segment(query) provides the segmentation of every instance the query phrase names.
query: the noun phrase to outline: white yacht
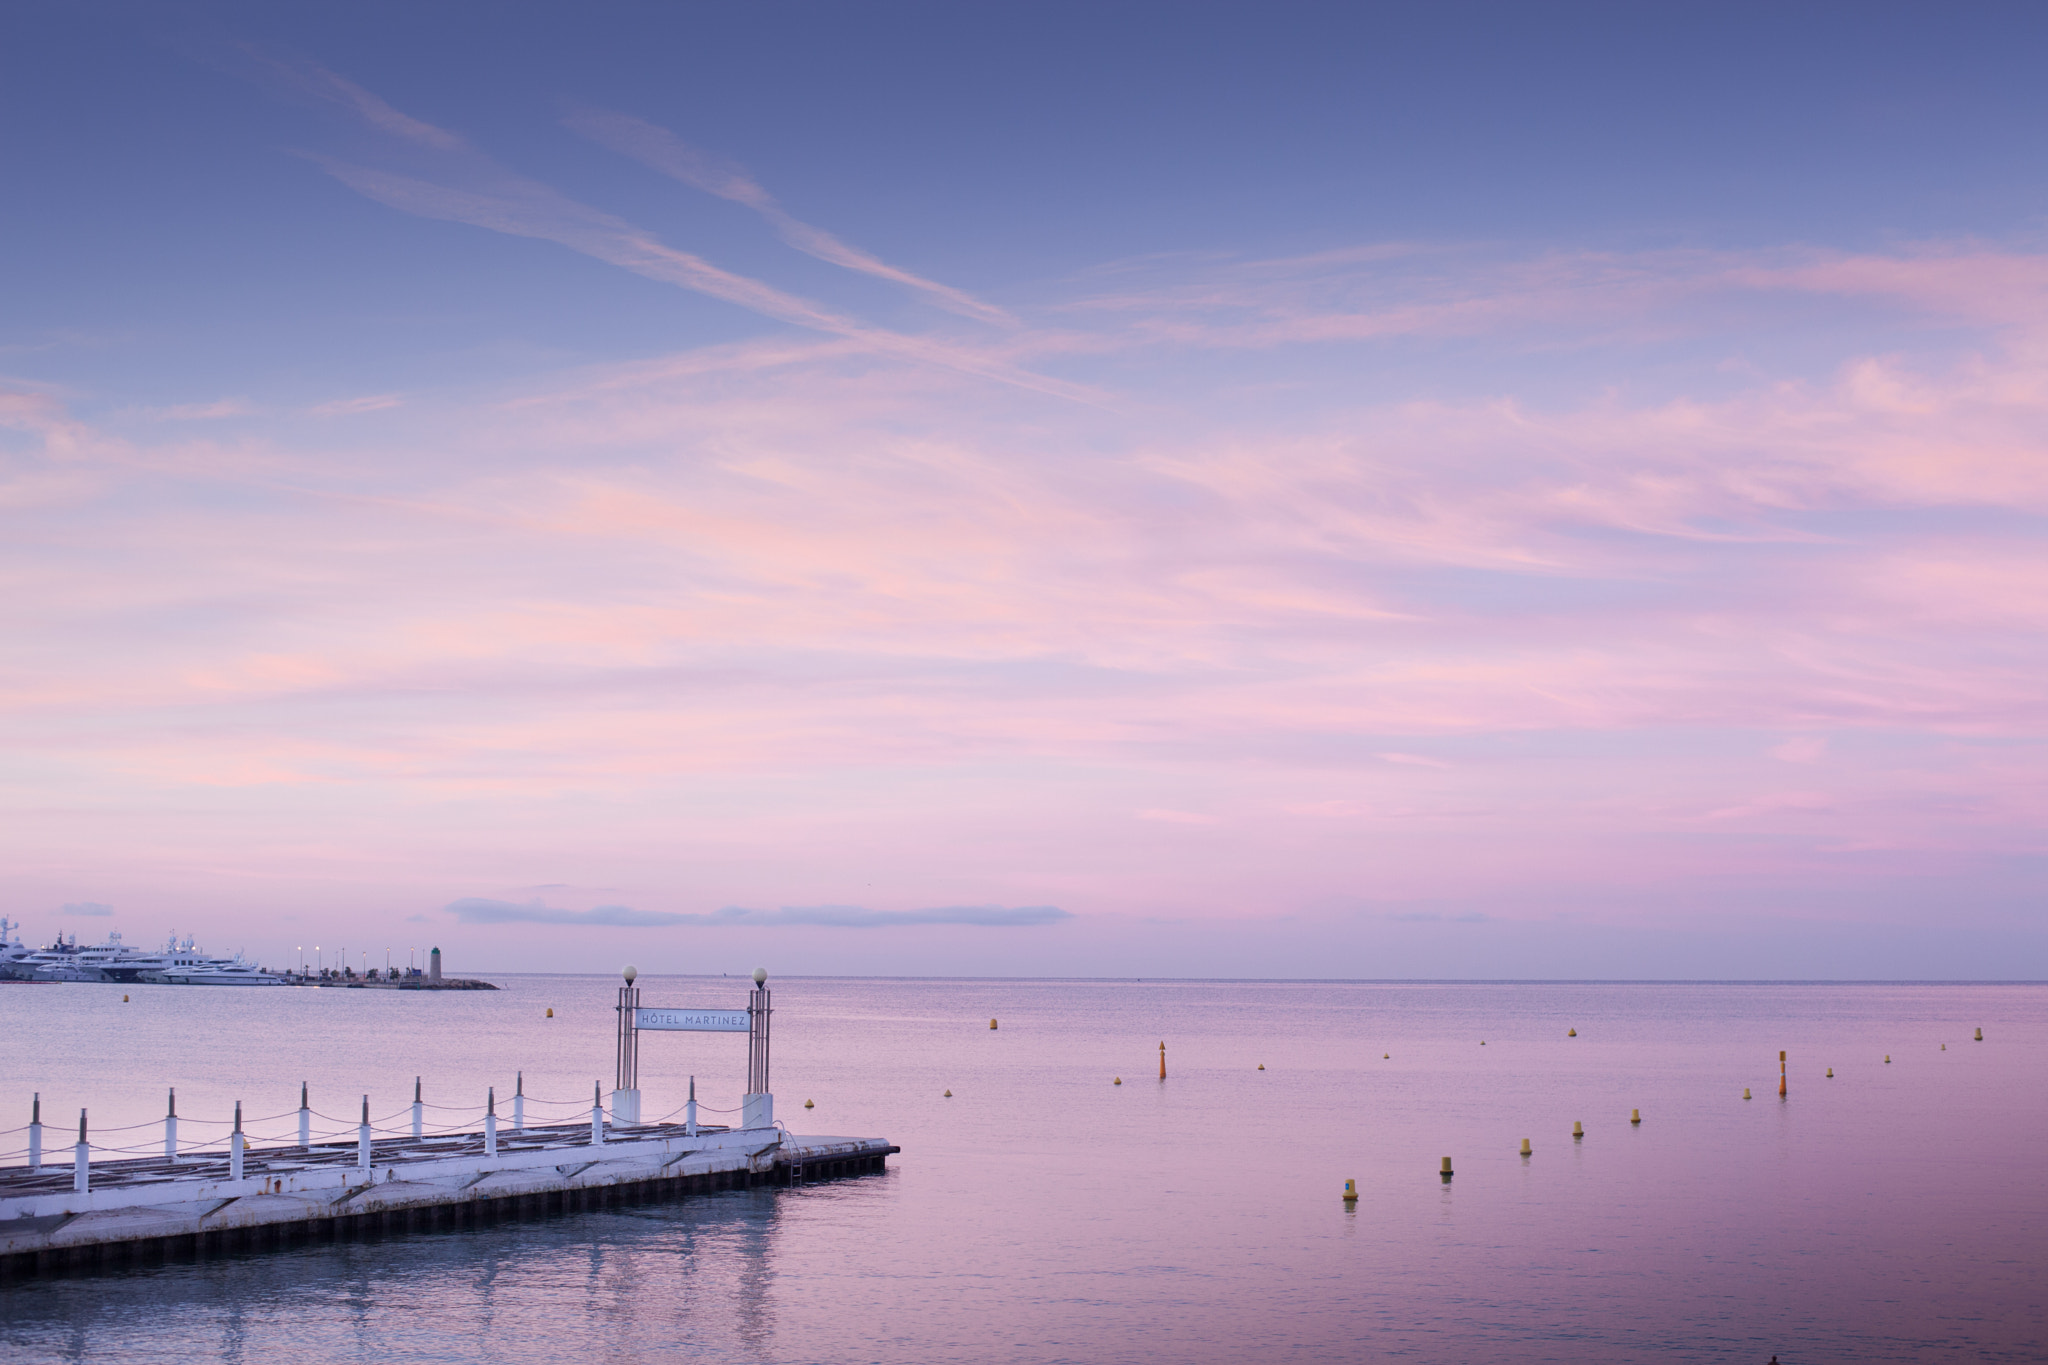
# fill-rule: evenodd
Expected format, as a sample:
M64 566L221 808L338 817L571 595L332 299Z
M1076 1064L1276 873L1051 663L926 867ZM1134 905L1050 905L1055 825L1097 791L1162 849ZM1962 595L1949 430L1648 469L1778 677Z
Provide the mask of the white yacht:
M36 950L20 944L17 925L0 919L0 977L47 982L136 983L214 985L283 985L283 979L245 961L240 952L231 958L211 957L197 950L194 938L172 935L161 950L144 950L126 946L119 931L111 932L103 944L80 946L75 935L68 940L61 934L55 943ZM9 931L14 931L13 941L7 941Z
M106 980L95 967L79 965L81 952L74 935L69 941L60 933L56 942L37 949L27 949L17 941L10 945L5 960L5 968L10 978L45 982L56 981L86 981L97 982Z
M0 915L0 981L23 981L35 979L35 965L30 962L36 950L27 947L20 939L20 925Z
M142 971L155 962L155 956L127 947L119 931L113 931L102 944L80 946L75 935L68 940L61 934L55 943L29 953L22 961L32 980L108 983L132 983L140 979Z
M181 941L173 935L162 952L155 955L137 979L152 983L186 985L284 985L283 979L245 961L239 952L232 958L209 957L197 951L194 939L189 936Z

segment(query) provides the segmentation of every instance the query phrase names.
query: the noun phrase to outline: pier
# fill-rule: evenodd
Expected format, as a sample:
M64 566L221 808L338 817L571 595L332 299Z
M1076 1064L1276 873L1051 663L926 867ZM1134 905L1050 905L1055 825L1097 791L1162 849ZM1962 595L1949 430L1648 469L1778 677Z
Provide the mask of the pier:
M407 1132L404 1110L373 1122L367 1096L355 1127L314 1132L315 1115L303 1086L298 1110L245 1125L239 1103L229 1133L200 1143L182 1140L174 1092L157 1137L135 1146L96 1149L83 1111L66 1162L44 1161L69 1131L43 1121L39 1098L32 1109L23 1164L0 1166L0 1278L111 1267L172 1257L258 1250L308 1241L454 1228L758 1185L787 1186L880 1172L898 1148L882 1138L793 1135L775 1120L768 1086L769 994L760 971L745 1009L642 1009L630 967L620 997L616 1086L608 1113L601 1092L592 1095L585 1120L528 1124L523 1080L515 1080L510 1123L501 1128L495 1091L450 1131L429 1131L423 1094L416 1083ZM701 1124L693 1077L680 1122L639 1120L638 1034L643 1030L746 1033L749 1087L734 1125ZM296 1117L298 1141L251 1139L252 1127Z
M588 1123L511 1132L498 1144L487 1133L373 1140L367 1166L356 1142L262 1148L192 1157L91 1162L88 1190L79 1192L72 1165L0 1168L0 1278L108 1268L163 1259L266 1249L304 1242L473 1226L757 1185L783 1186L881 1171L896 1147L881 1139L794 1136L779 1128L686 1130L684 1123L606 1129L594 1144Z

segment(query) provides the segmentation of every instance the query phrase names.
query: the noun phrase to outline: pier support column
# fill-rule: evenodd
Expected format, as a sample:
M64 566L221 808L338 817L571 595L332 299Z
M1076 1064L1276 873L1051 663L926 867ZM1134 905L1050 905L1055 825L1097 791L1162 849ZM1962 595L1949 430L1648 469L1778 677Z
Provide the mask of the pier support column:
M29 1150L28 1167L31 1172L40 1171L42 1163L43 1127L40 1117L40 1094L36 1092L32 1102L32 1119L29 1129Z
M175 1109L175 1089L171 1088L169 1094L165 1124L164 1145L166 1162L175 1163L177 1158L177 1138L178 1124Z
M513 1120L515 1131L524 1133L525 1129L524 1114L523 1071L517 1073L516 1089L514 1099L514 1115Z
M78 1138L74 1148L74 1192L80 1194L89 1193L90 1149L88 1141L87 1111L82 1108L80 1116Z
M357 1169L366 1173L371 1167L372 1137L368 1099L366 1094L362 1101L358 1146Z
M486 1157L495 1158L498 1150L497 1129L497 1119L495 1113L495 1095L493 1086L487 1092L487 1106L484 1127L484 1148Z
M741 1126L747 1129L774 1127L773 1093L751 1093L743 1096L742 1119Z
M640 1092L637 1088L612 1091L611 1103L612 1126L637 1126L640 1121Z
M240 1182L244 1177L244 1162L246 1145L242 1124L242 1104L238 1101L235 1108L234 1128L230 1137L229 1181Z
M591 1142L594 1146L605 1142L601 1087L599 1083L594 1082L593 1091L593 1107L591 1113Z
M412 1107L412 1137L416 1140L422 1139L423 1133L423 1106L421 1078L416 1076L415 1095Z
M693 1137L698 1133L697 1101L695 1093L694 1074L689 1079L688 1100L685 1109L685 1135Z
M310 1150L310 1124L309 1085L302 1081L302 1092L298 1118L299 1147L303 1150Z

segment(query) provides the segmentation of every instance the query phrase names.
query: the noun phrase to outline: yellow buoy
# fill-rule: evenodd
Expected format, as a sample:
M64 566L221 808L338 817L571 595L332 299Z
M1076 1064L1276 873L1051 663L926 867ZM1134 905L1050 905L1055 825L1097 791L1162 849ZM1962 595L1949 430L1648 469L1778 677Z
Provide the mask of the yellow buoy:
M1383 1054L1383 1059L1390 1059L1390 1054Z
M1582 1139L1584 1134L1581 1121L1574 1121L1572 1135L1575 1140Z
M1531 1141L1527 1138L1521 1139L1521 1149L1520 1154L1524 1157L1528 1157L1532 1154Z
M1885 1065L1891 1063L1891 1059L1887 1053L1884 1058Z
M989 1025L990 1030L996 1030L998 1027L998 1021L994 1018L990 1018Z
M1121 1084L1121 1080L1120 1076L1113 1078L1113 1084L1120 1086Z
M943 1097L952 1098L952 1093L949 1088L944 1091Z
M1981 1027L1975 1029L1975 1036L1974 1041L1983 1041L1983 1031Z
M1355 1202L1358 1198L1355 1179L1346 1179L1342 1199L1347 1202Z
M1575 1027L1568 1029L1568 1037L1576 1037L1577 1035Z
M123 1002L125 1003L129 1002L130 998L126 993L123 997Z
M1632 1109L1631 1122L1632 1126L1641 1124L1640 1109Z
M1441 1158L1441 1179L1447 1183L1453 1178L1452 1159L1448 1156Z
M1826 1078L1833 1078L1832 1068L1830 1066L1826 1071Z
M1946 1051L1945 1042L1941 1046L1940 1050Z
M1485 1046L1486 1044L1485 1040L1480 1040L1479 1046Z
M1748 1100L1752 1098L1750 1089L1745 1086L1742 1097L1746 1100Z
M550 1019L554 1017L554 1012L551 1006L546 1011L546 1017Z
M804 1106L807 1110L815 1108L813 1100L807 1099Z

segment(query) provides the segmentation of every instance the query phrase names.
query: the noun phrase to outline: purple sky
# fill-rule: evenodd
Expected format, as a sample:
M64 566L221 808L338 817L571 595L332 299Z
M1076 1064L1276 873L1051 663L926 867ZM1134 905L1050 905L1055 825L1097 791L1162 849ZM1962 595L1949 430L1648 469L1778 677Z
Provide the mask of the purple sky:
M214 7L123 35L41 8L37 70L14 57L10 124L39 130L9 155L0 365L4 904L30 937L191 934L268 960L443 946L456 968L920 973L1355 976L2042 976L2048 281L2037 130L2044 100L2005 59L2027 19L1945 36L1889 10L1859 68L1806 79L1828 35L1796 33L1719 68L1711 46L1648 103L1636 77L1550 83L1578 31L1561 20L1521 62L1505 39L1460 63L1453 30L1336 34L1396 85L1353 83L1299 14L1247 49L1220 28L1058 69L968 27L919 28L925 58L848 97L831 55L893 52L891 32L723 33L735 70L672 85L626 25L595 23L559 48L532 23L483 44L374 6L345 27ZM1494 118L1426 112L1466 88L1494 91ZM1685 34L1608 35L1638 57ZM1044 49L1081 13L1048 10ZM980 95L957 67L992 60Z

